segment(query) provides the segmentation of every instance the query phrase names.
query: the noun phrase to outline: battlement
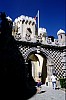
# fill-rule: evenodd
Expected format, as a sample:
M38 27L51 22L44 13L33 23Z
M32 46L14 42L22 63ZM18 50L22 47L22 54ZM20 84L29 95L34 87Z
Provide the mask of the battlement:
M62 46L66 46L66 35L64 30L60 29L57 33L58 39L54 39L52 42L52 38L49 38L47 32L48 31L44 28L39 28L38 33L38 35L36 35L36 22L35 18L30 17L22 15L21 16L15 19L13 23L13 34L16 40L21 41L37 42L39 42L43 44L49 45Z
M15 19L14 22L16 24L20 23L21 21L23 25L25 22L25 24L29 24L30 26L30 24L35 25L36 24L36 20L34 18L22 15L21 16Z
M34 18L22 15L21 16L15 19L13 23L13 31L14 29L13 33L16 39L21 40L27 40L30 41L33 37L34 39L35 34L35 30L36 20Z
M41 34L45 36L47 36L47 32L45 28L39 28L38 35L42 35Z

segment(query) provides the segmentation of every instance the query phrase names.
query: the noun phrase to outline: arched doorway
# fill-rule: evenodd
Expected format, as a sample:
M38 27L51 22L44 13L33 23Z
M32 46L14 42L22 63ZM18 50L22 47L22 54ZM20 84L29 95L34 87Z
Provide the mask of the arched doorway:
M43 85L44 83L45 85L45 81L47 76L47 65L46 67L47 60L46 56L41 53L40 54L34 53L30 53L32 54L29 54L27 61L30 61L31 62L31 66L30 71L32 76L37 83L38 79L40 79Z

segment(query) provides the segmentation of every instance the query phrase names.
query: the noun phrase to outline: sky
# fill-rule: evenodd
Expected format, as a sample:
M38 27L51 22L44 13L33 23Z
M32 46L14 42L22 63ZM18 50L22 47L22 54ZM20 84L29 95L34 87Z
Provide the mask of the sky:
M18 16L23 15L31 17L33 17L33 19L36 15L39 9L39 27L46 28L47 31L47 35L50 36L50 35L55 37L56 39L57 37L57 33L59 29L63 29L66 33L65 22L65 9L66 7L65 2L66 4L65 0L0 0L0 12L2 12L2 11L6 13L6 15L11 17L14 22L15 18L20 17Z

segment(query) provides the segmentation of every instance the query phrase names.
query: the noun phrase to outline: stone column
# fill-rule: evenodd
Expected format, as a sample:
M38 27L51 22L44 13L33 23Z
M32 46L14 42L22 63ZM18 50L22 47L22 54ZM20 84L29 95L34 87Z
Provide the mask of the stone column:
M52 74L54 70L54 64L52 62L48 62L47 69L47 76L48 86L52 86L51 77Z

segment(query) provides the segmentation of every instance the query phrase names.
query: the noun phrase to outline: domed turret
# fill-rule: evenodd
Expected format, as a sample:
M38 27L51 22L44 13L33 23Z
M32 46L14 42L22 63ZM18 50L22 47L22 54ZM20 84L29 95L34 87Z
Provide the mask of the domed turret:
M64 34L65 34L65 31L61 29L57 32L57 35Z
M66 39L65 35L65 31L61 29L57 32L59 43L61 43L63 46L65 43L65 37Z

